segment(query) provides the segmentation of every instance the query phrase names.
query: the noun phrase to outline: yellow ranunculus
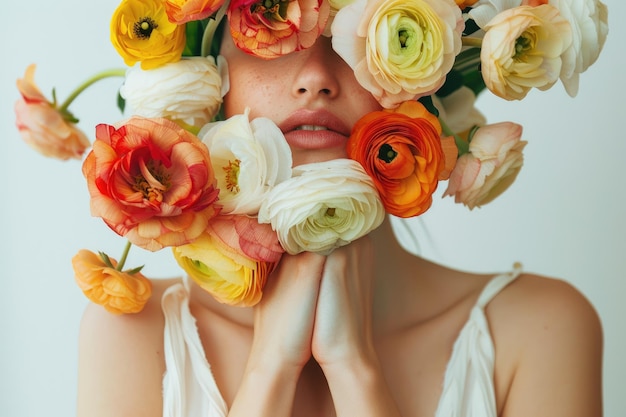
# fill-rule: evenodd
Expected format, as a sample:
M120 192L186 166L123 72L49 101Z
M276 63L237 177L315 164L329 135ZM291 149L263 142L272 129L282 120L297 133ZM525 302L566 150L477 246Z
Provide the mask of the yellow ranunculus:
M142 69L152 69L167 63L178 61L181 57L186 41L185 26L169 22L163 1L159 0L123 0L113 14L110 27L111 31L111 40L115 48L122 57L127 65L131 66L140 61Z
M535 87L541 90L547 90L555 84L561 72L563 54L572 44L572 32L569 22L563 18L555 7L546 4L535 7L521 6L506 10L496 15L484 28L486 32L482 42L481 57L481 71L487 88L496 95L507 100L522 100L531 88Z

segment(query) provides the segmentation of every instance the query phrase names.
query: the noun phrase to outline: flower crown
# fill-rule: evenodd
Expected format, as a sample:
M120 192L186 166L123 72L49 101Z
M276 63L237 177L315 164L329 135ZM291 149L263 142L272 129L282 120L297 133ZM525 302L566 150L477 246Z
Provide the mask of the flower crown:
M103 72L86 81L63 103L47 100L34 83L34 64L17 83L22 98L16 102L16 123L24 140L42 154L60 159L79 158L91 147L82 167L91 198L91 212L129 242L120 261L82 249L72 260L77 282L88 298L115 313L139 312L151 295L151 285L138 268L123 269L130 244L154 251L170 246L179 265L201 286L223 303L248 306L259 302L266 280L284 252L294 254L304 251L327 253L372 231L382 223L385 213L401 217L419 216L431 206L433 193L442 179L449 182L444 194L473 209L489 202L510 186L523 164L522 127L509 121L489 125L474 105L477 95L486 90L506 100L522 100L533 87L545 91L560 80L569 96L577 95L579 75L598 59L607 35L607 7L596 0L122 0L111 20L111 42L130 68ZM250 119L248 112L225 119L220 114L222 100L229 88L227 61L219 55L220 35L228 30L238 48L262 59L273 59L311 47L320 36L331 36L333 49L354 70L355 78L384 108L366 115L355 124L347 143L347 158L292 168L291 152L280 129L268 118ZM76 126L77 120L68 109L73 99L94 82L113 75L125 77L119 93L121 111L128 104L134 115L115 125L98 124L93 142Z

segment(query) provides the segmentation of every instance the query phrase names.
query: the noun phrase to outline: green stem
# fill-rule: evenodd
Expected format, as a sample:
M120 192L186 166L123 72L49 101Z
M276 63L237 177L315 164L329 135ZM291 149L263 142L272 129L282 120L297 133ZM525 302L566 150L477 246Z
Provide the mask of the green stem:
M469 143L464 140L450 129L443 119L439 118L439 121L442 127L443 133L448 136L453 136L455 140L455 143L458 149L458 155L460 156L464 154L469 153Z
M482 45L482 40L483 39L474 37L473 37L466 36L462 37L462 45L465 46L476 47L480 48Z
M209 55L215 32L221 21L224 16L225 16L229 2L224 2L224 3L217 12L214 19L210 19L206 28L203 35L201 46L201 56L205 57Z
M98 81L106 78L115 77L124 77L127 69L109 69L96 74L79 85L57 109L61 112L65 112L73 101L86 89Z
M116 268L118 271L122 271L128 255L129 251L133 244L129 241L127 241L126 245L123 252L119 262Z

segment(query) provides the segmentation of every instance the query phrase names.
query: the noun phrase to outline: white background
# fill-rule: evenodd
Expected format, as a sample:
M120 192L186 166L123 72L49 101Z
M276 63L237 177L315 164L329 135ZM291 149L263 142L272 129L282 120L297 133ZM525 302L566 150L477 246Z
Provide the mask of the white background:
M72 416L75 412L77 338L79 322L86 300L74 283L70 260L80 247L105 251L117 258L125 242L109 231L99 219L92 219L88 212L88 196L79 161L61 162L37 155L22 142L14 126L13 102L19 97L14 85L29 63L37 63L36 81L48 97L53 86L62 101L77 84L101 69L124 66L108 40L108 21L118 1L38 0L26 2L8 2L3 7L4 22L0 27L1 50L0 81L0 177L2 181L0 237L0 416ZM624 116L624 77L618 77L625 67L623 46L626 3L620 0L606 0L610 13L610 34L602 57L582 78L578 99L570 99L559 84L548 92L533 93L522 103L510 103L486 97L479 102L490 122L509 120L525 125L526 164L516 182L504 196L487 206L471 211L453 204L451 198L436 199L433 209L417 222L419 229L425 222L430 238L420 229L422 250L427 256L459 268L481 272L509 270L514 261L522 261L526 270L566 279L586 294L600 313L605 329L605 416L618 417L626 410L626 337L625 266L626 232L624 184L622 169L626 145L621 127ZM114 123L123 117L115 108L117 79L102 81L78 99L71 108L81 119L80 127L93 138L93 126L99 122ZM127 265L132 266L147 263L145 273L156 278L180 273L167 251L154 255L134 249Z

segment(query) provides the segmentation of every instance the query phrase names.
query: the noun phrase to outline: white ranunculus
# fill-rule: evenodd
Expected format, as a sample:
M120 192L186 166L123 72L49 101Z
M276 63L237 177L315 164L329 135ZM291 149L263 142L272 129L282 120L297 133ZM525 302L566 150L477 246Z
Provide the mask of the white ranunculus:
M484 28L489 22L493 18L498 14L504 11L521 5L523 0L480 0L474 4L468 14L471 19L473 19L480 28Z
M448 128L457 133L464 132L476 126L481 126L486 124L486 117L475 107L476 96L470 88L463 86L443 98L433 95L433 100L435 105L439 111L439 118L444 121Z
M487 88L496 95L507 100L522 100L531 88L548 89L558 81L562 66L562 55L572 44L572 32L569 22L560 15L559 10L548 4L537 6L521 6L506 10L496 15L484 28L486 32L482 41L481 58L481 72Z
M269 194L267 200L263 202L258 217L260 223L269 223L277 233L281 244L287 253L294 254L306 251L328 254L336 248L347 244L367 234L379 226L384 219L385 211L378 194L371 179L357 162L349 159L337 159L330 161L301 165L293 169L293 177L275 187Z
M220 192L219 202L223 207L223 213L234 214L256 215L263 199L271 188L291 177L292 155L288 144L279 128L268 118L259 118L249 121L249 109L244 114L233 116L227 120L209 124L202 128L199 134L200 139L207 145Z
M149 70L142 70L138 65L128 69L125 81L120 90L120 94L131 108L135 115L152 118L157 117L165 117L175 121L181 121L191 126L200 127L211 120L218 111L222 102L222 81L217 66L213 57L190 57Z
M563 65L561 71L560 78L568 94L573 97L578 93L579 74L583 72L596 61L604 45L608 32L608 11L606 5L598 0L550 0L550 4L556 7L564 18L568 20L572 27L573 37L573 42L563 56Z
M334 50L343 58L354 71L358 82L376 98L384 108L394 108L404 101L431 94L442 86L448 73L452 68L456 56L461 49L461 35L464 25L460 9L453 0L356 0L338 11L332 23L332 42Z

